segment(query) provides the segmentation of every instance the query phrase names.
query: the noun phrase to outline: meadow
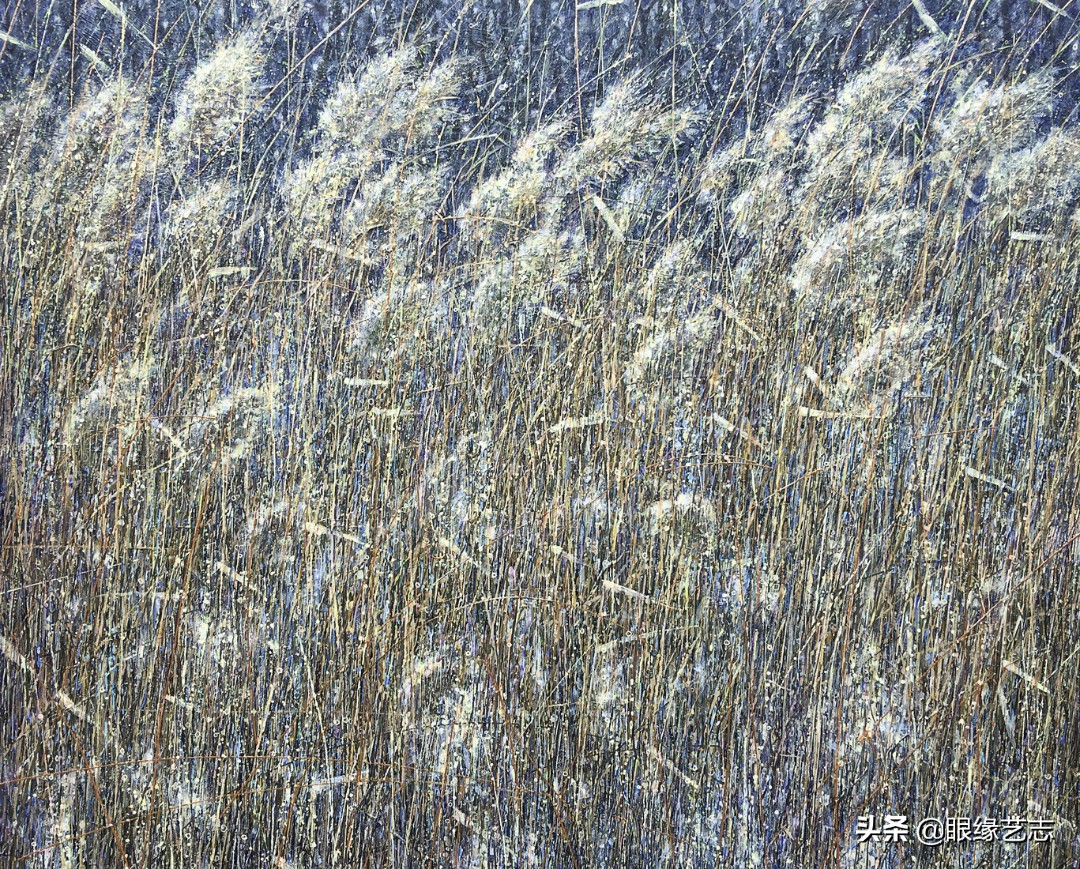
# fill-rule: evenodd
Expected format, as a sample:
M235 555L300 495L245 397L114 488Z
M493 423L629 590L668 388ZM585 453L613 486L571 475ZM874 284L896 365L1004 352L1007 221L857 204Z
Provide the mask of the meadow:
M312 8L284 1L260 6L168 63L154 50L171 24L98 0L112 42L88 44L74 25L50 54L25 30L5 30L0 48L12 61L0 115L0 860L6 866L92 867L1075 866L1080 864L1080 427L1080 133L1075 112L1075 35L1044 64L973 48L968 33L919 1L904 11L911 38L887 40L827 76L799 70L758 89L753 52L738 42L703 48L746 68L725 94L685 84L675 64L612 54L602 76L572 68L548 100L544 64L523 53L500 66L444 29L405 24L324 66L298 45ZM869 815L1047 818L1055 832L1043 843L856 844L856 818ZM1036 20L1073 21L1070 4L1028 3ZM345 14L315 44L322 52L356 22ZM618 5L579 2L574 21ZM504 79L532 102L500 102ZM830 3L806 9L826 24Z

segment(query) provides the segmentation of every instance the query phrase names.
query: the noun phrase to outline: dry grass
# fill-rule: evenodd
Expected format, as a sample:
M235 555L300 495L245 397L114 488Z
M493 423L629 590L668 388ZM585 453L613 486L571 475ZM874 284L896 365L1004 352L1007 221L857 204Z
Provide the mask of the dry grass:
M673 104L667 82L628 74L578 117L571 105L510 131L488 130L476 93L483 59L408 43L374 57L334 84L307 130L276 110L288 79L268 66L296 5L277 4L176 83L95 65L70 112L47 88L28 84L2 108L2 566L0 637L0 852L7 866L722 866L1077 865L1080 807L1080 545L1077 292L1080 173L1077 127L1055 121L1053 72L1000 79L989 61L956 62L944 37L867 62L835 95L802 90L739 130L720 107ZM855 817L883 813L1056 818L1052 843L855 850Z

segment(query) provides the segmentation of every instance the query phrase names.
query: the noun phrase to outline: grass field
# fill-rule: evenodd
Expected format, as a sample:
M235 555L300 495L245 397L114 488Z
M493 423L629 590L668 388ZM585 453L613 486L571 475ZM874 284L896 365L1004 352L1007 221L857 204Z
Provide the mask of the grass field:
M72 37L29 76L13 77L0 110L0 420L0 862L9 867L599 866L1080 866L1080 331L1080 141L1067 62L1030 69L975 50L920 2L907 10L921 38L864 56L835 89L796 75L773 100L738 82L714 100L685 88L663 64L613 63L614 72L496 125L492 66L445 35L409 34L355 54L320 85L292 43L308 12L294 3L265 7L182 66L129 65ZM1049 842L857 843L856 818L871 814L1046 819ZM133 45L157 42L150 22L102 0L99 13ZM34 55L34 39L13 30L0 50Z

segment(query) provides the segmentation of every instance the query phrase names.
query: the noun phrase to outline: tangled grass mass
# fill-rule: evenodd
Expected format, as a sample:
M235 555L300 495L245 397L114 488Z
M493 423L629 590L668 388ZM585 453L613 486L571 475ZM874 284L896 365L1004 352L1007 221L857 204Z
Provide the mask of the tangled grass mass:
M93 1L71 10L9 5L0 24L0 316L0 864L15 867L875 867L1080 865L1080 319L1080 128L1077 117L1080 11L1075 2L1011 4L666 3L340 5L287 0L252 6ZM858 841L860 816L1042 818L1053 830L1043 843Z

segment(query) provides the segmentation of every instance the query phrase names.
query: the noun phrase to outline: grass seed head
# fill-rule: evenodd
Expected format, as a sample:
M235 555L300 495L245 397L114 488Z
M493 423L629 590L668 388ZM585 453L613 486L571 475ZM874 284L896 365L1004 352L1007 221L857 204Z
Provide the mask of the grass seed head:
M201 153L221 146L230 141L235 148L235 134L253 113L259 93L259 84L265 56L254 32L245 32L220 46L197 66L182 85L175 101L175 114L168 130L169 141L175 147Z

